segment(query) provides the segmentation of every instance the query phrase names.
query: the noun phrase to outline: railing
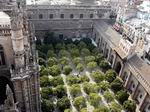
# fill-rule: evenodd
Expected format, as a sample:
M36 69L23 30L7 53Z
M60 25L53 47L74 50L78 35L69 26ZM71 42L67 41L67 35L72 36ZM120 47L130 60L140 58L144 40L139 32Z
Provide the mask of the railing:
M29 5L28 4L27 9L86 9L84 8L89 9L111 9L111 6L107 5L109 6L97 6L83 5Z

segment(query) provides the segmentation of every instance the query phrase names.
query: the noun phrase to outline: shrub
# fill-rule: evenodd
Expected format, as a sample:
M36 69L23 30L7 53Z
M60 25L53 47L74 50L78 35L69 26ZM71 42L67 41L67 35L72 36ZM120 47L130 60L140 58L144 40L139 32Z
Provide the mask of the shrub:
M97 93L90 93L89 96L89 101L91 104L92 105L95 107L96 107L100 104L101 98Z
M106 80L109 82L113 82L114 80L115 78L116 80L116 72L113 70L111 69L107 71L106 74Z
M75 98L73 103L75 107L79 110L82 108L86 107L86 102L83 96L80 96Z
M128 100L123 103L123 107L129 112L135 112L136 110L136 105L135 101Z
M104 96L104 98L108 101L106 102L110 102L114 100L113 94L108 91L105 91Z
M68 75L69 74L72 72L72 69L70 65L66 65L64 68L64 74Z
M85 69L84 68L83 64L79 63L76 68L79 72L81 72Z
M77 57L73 59L73 63L76 65L80 63L81 62L81 58L79 57Z
M99 71L95 71L91 73L92 78L94 79L96 83L99 83L104 80L104 75Z
M97 63L93 61L91 63L90 61L87 65L88 68L92 70L93 69L97 67Z
M111 88L114 92L121 91L119 90L123 89L123 84L121 80L120 82L120 78L119 80L118 78L114 80L111 84Z
M118 91L116 95L116 99L122 104L124 103L124 101L128 100L129 95L126 91L122 90L120 91Z

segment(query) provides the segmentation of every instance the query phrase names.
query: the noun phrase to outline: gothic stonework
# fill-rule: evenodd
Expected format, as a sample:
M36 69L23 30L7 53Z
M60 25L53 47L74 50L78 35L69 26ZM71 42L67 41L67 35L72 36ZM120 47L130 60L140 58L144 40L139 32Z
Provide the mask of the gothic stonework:
M16 4L15 2L12 7L7 9L6 5L1 8L3 8L1 12L0 13L0 90L2 91L0 94L0 111L3 112L39 112L41 111L40 107L40 103L39 82L39 76L36 59L36 55L34 41L31 41L35 38L33 32L31 35L30 26L27 21L25 8L24 1L20 1L18 0ZM35 60L30 61L30 57L31 57ZM32 30L34 30L33 27Z

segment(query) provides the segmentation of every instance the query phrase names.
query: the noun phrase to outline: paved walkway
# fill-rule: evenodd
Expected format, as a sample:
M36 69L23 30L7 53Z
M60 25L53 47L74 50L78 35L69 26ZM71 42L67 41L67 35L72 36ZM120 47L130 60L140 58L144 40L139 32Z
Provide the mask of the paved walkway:
M89 102L88 101L87 95L88 96L85 92L84 93L83 86L81 83L80 86L82 94L86 101L87 109L88 112L93 112L94 108L95 107L91 106Z
M68 99L70 100L70 103L72 108L72 112L78 112L74 105L73 104L73 99L71 95L69 90L69 86L67 84L66 80L66 76L63 74L61 74L62 78L63 78L64 84L66 87Z

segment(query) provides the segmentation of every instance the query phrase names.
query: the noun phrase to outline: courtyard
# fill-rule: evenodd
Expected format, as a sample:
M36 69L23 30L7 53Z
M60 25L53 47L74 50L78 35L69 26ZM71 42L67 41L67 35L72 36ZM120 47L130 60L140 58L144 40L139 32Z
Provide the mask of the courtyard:
M115 71L111 69L111 65L102 54L94 41L88 38L77 39L71 39L67 38L67 39L58 38L54 37L52 33L48 33L44 38L43 44L40 40L37 40L37 48L39 52L40 78L40 86L41 98L42 108L43 112L123 112L127 111L130 112L134 112L136 108L135 101L129 100L129 96L128 92L124 89L123 85L123 81L118 77Z

